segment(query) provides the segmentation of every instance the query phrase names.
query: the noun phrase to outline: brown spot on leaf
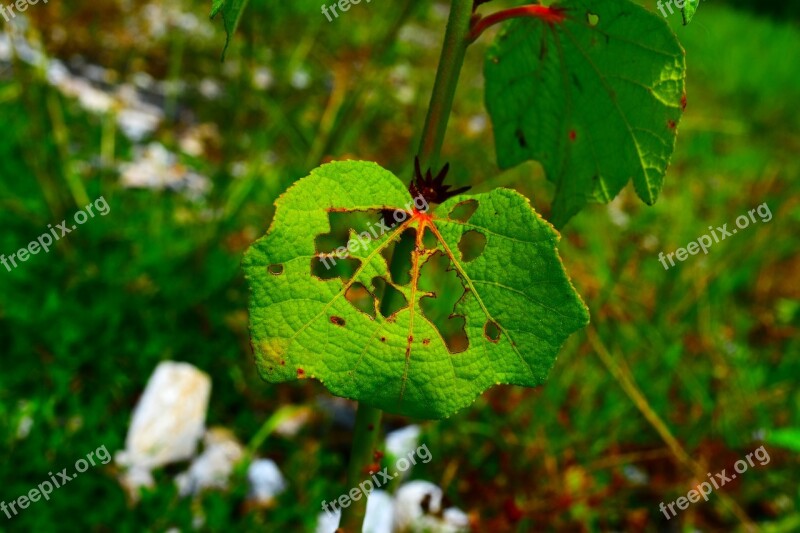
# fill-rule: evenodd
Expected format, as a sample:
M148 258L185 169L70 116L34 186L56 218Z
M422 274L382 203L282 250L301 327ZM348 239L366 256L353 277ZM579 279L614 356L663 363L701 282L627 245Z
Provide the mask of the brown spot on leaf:
M345 325L345 321L343 318L336 316L331 316L330 321L334 324L338 326L344 327Z
M429 345L430 343L430 339L423 339L423 345Z
M494 343L498 342L500 337L501 331L498 324L494 321L490 320L485 323L484 328L484 334L487 340Z

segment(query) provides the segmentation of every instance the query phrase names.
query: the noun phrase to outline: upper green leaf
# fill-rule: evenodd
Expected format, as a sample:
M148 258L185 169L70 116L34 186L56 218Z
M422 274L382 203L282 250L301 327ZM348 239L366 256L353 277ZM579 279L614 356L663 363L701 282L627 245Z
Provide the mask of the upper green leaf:
M684 6L681 10L683 19L683 24L688 25L691 21L699 5L700 0L686 0Z
M499 166L507 168L530 159L539 161L556 188L553 209L553 223L560 228L592 198L605 202L611 201L632 177L638 195L649 205L656 201L674 147L677 127L682 111L685 71L684 51L662 18L627 0L569 0L551 7L552 16L519 18L512 21L489 50L485 64L487 106L494 125Z
M468 405L487 388L500 383L534 386L543 383L565 338L588 323L588 312L569 282L556 251L558 233L532 210L528 200L512 190L500 189L484 194L456 196L428 212L421 211L421 197L414 200L399 179L374 163L349 161L326 164L295 184L277 200L275 218L267 234L247 251L243 265L251 290L250 318L252 342L262 378L275 383L308 377L317 379L336 395L361 401L389 412L424 418L443 418ZM384 234L359 227L350 228L350 238L362 233L361 245L351 246L350 258L358 263L348 276L321 279L311 270L321 259L314 240L331 232L330 214L380 212L389 213ZM440 259L457 275L462 293L451 314L463 316L466 343L450 352L446 336L426 314L425 300L454 296L426 278ZM390 245L409 232L413 234L406 284L390 273L384 253ZM402 304L386 317L381 312L381 292L388 284ZM464 252L465 234L482 236L484 247ZM356 286L370 299L367 308L352 303Z
M222 55L222 59L224 60L226 52L241 19L243 12L250 0L212 0L212 9L210 15L212 19L221 12L226 33L226 40Z

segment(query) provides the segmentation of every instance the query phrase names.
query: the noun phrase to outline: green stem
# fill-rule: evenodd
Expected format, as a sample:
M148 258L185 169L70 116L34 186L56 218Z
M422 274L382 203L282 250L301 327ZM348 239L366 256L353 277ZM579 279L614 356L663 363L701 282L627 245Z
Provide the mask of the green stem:
M421 169L431 168L438 163L461 70L469 43L470 25L472 14L473 0L452 0L443 46L418 152ZM397 306L402 297L399 292L390 292L381 298L381 312ZM393 253L390 264L390 271L394 273L409 268L402 259L408 255Z
M427 168L437 165L444 139L459 77L469 43L470 23L472 12L473 0L452 0L443 47L420 145L418 155L422 168ZM347 478L348 491L357 486L367 475L367 467L374 463L373 454L376 448L382 411L359 402ZM361 498L357 501L351 501L350 506L343 509L339 531L349 533L357 533L361 531L366 509L366 498ZM394 254L391 261L392 269L401 259L398 254ZM388 298L382 298L381 311L389 307Z
M469 39L473 0L452 0L443 47L418 154L421 168L430 168L437 165L445 135L460 74L467 48L470 43Z
M359 403L357 411L352 445L347 475L347 490L358 487L365 478L369 477L368 466L374 463L374 452L376 448L380 427L382 413L380 409L371 407L363 403ZM360 532L363 523L366 510L366 493L358 500L351 500L349 507L343 509L339 531L356 533Z

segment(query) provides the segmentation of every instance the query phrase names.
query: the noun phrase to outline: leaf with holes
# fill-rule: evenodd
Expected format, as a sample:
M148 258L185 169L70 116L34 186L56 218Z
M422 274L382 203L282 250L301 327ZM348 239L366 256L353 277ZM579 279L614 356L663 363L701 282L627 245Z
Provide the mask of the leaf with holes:
M243 264L251 290L250 321L252 342L261 376L273 384L307 377L321 381L335 395L357 400L393 413L423 418L443 418L471 404L483 391L496 384L540 385L547 375L564 340L588 323L588 312L569 281L556 251L558 233L531 209L528 199L506 188L483 194L454 196L431 211L421 196L414 198L394 175L374 163L349 161L326 164L299 181L277 200L275 218L267 234L248 249ZM318 251L319 239L332 233L331 219L345 214L376 215L369 227L351 227L346 236L349 246ZM428 303L453 296L450 317L461 317L463 341L453 342L453 331L439 327ZM386 255L393 248L395 254L408 253L407 270L402 276L390 271ZM325 269L341 266L347 260L352 268L338 278ZM437 270L454 278L442 285L428 279ZM411 234L410 246L401 247L401 240Z
M553 222L559 228L593 199L608 203L632 179L639 197L648 204L656 202L675 143L677 126L682 113L685 71L684 53L675 36L662 18L627 0L569 0L550 6L548 14L514 19L500 34L488 52L485 64L487 106L494 125L498 164L504 169L528 160L538 160L556 189L553 205Z

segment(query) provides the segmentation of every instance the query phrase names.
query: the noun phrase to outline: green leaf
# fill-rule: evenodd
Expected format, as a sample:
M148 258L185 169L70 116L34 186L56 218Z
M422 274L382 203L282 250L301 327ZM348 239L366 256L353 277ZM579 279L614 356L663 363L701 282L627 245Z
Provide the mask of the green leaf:
M212 0L212 9L209 17L212 19L219 13L221 13L226 34L226 40L221 57L224 62L226 52L241 19L243 12L250 0Z
M277 200L275 218L267 234L247 251L243 265L251 290L250 315L251 337L261 377L274 384L308 377L321 381L335 395L357 400L392 413L424 418L443 418L469 405L486 389L500 383L533 386L543 383L565 338L588 323L588 312L567 277L556 250L558 233L534 212L526 198L511 190L499 189L487 194L455 196L432 211L416 211L410 193L395 176L374 163L349 161L326 164L295 184ZM350 253L359 264L350 277L323 279L312 274L311 265L320 260L314 239L331 232L330 214L375 213L388 209L407 216L382 235L377 231ZM467 344L451 353L438 327L425 314L424 300L449 295L428 278L435 260L445 260L460 281L463 293L451 313L463 316ZM402 235L414 230L416 246L410 246L406 285L394 282L383 252ZM384 318L379 302L371 297L369 309L354 305L348 297L358 283L378 299L386 283L404 298L403 307ZM474 232L485 236L485 248L464 260L460 247L463 235ZM354 227L348 235L369 234L369 227ZM475 209L469 217L465 206ZM417 197L418 208L425 202Z
M683 19L683 24L688 25L691 21L699 5L700 0L686 0L684 6L681 10Z
M518 18L509 23L488 52L485 64L487 106L494 125L498 162L504 169L528 160L537 160L556 187L553 209L553 223L560 228L592 199L607 202L614 198L632 177L638 196L648 204L656 202L674 146L677 128L682 112L685 71L684 51L662 18L627 0L572 0L551 6L552 16Z
M769 431L765 439L769 444L797 452L800 452L800 429L794 428L783 428Z

